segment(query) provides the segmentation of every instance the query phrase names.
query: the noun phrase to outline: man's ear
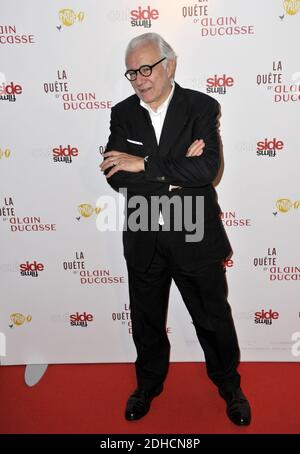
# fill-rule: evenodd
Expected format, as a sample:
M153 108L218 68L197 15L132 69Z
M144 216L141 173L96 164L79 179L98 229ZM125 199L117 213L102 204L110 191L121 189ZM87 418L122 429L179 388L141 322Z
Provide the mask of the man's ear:
M176 69L176 59L172 59L167 61L167 73L169 78L174 78Z

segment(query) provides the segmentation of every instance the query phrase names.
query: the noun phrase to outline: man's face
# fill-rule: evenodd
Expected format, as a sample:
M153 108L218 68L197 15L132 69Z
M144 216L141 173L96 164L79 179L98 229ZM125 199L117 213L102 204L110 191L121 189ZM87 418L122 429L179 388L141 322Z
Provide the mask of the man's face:
M174 71L175 61L167 61L167 67L164 66L166 59L152 69L152 74L148 77L142 76L138 71L137 75L137 79L131 83L134 90L137 95L141 100L150 105L153 110L156 110L165 100L168 96L171 90L171 82ZM159 61L162 57L158 48L154 43L150 42L138 46L129 53L126 60L126 65L127 69L137 69L144 65L152 65Z

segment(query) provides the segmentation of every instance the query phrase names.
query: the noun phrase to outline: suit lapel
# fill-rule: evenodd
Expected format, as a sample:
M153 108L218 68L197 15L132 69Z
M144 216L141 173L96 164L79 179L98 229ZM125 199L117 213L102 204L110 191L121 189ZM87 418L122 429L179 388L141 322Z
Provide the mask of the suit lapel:
M161 135L159 145L158 151L161 156L166 156L170 150L171 146L176 142L177 138L180 134L186 123L188 119L188 110L187 105L184 94L184 90L177 84L175 84L175 90L167 111Z

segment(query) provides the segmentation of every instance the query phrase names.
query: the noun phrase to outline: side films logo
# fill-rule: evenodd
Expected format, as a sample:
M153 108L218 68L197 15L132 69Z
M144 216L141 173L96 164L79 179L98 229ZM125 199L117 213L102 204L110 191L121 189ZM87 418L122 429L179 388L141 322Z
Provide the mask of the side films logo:
M256 145L257 147L257 156L262 156L275 157L278 151L282 151L284 148L284 142L275 138L271 139L265 138L262 140L258 141Z
M2 218L3 222L8 222L9 226L11 232L38 232L44 231L51 232L56 231L56 224L50 223L46 223L42 222L40 216L29 216L17 217L13 199L14 198L7 196L3 198L2 208L0 204L0 219Z
M198 0L198 3L193 2L192 5L186 5L182 6L182 15L185 19L192 18L192 21L200 26L200 33L202 37L212 37L219 36L217 37L239 35L254 35L254 25L249 25L241 24L237 16L224 16L210 15L209 10L209 0ZM216 2L212 1L212 6L215 13L217 7Z
M17 98L16 97L22 94L23 90L22 86L12 81L10 83L2 82L0 85L0 101L4 101L15 102Z
M273 213L275 217L278 213L279 210L279 212L284 214L290 211L296 210L300 208L300 200L298 200L293 202L289 199L283 198L282 199L278 199L276 202L276 207L278 211L274 212Z
M207 93L211 93L226 94L227 90L227 88L232 87L234 84L234 79L231 77L227 76L224 74L221 76L214 75L214 76L207 79L206 90Z
M279 266L277 262L277 251L275 247L267 249L267 255L260 257L255 257L253 260L253 264L255 268L261 269L268 274L270 281L300 281L300 266L290 266L292 265Z
M62 105L64 110L100 110L111 109L112 105L112 100L103 100L98 99L96 92L91 91L78 91L70 92L70 88L69 85L70 81L66 70L57 70L57 78L52 82L44 82L43 87L43 91L47 94L52 94L60 101Z
M94 321L94 317L91 313L87 314L86 312L81 313L77 312L74 314L72 314L69 316L70 326L83 327L87 327L89 323Z
M138 27L151 28L153 20L157 20L159 17L159 11L156 9L152 9L149 5L147 8L143 9L143 7L139 6L138 8L133 10L130 12L131 26L134 27Z
M300 8L300 0L283 0L283 4L284 12L289 15L292 16L296 15L298 12ZM284 13L283 15L278 17L282 20L283 20L285 16L285 14Z
M265 311L263 308L261 311L255 312L254 322L257 324L261 324L270 325L272 324L273 320L277 320L279 317L279 313L270 309L269 311Z
M261 86L267 89L273 96L273 101L277 103L282 102L293 102L300 101L300 73L296 72L290 76L290 80L288 83L284 83L283 78L283 66L281 60L277 61L273 61L271 70L267 73L257 74L256 80L257 85Z
M108 268L87 269L85 259L84 253L81 251L76 251L74 259L66 259L62 264L64 271L73 271L73 274L78 275L81 285L90 284L99 284L103 285L110 284L125 284L125 276L117 276L113 275L112 271Z
M26 263L20 264L20 272L21 276L25 276L38 277L38 273L44 271L44 265L41 263L37 263L36 260L30 264L28 260L27 259Z
M77 157L79 152L77 148L70 145L68 145L65 147L61 145L60 144L58 148L53 148L52 152L53 156L53 160L54 162L58 162L71 163L72 161L72 157Z

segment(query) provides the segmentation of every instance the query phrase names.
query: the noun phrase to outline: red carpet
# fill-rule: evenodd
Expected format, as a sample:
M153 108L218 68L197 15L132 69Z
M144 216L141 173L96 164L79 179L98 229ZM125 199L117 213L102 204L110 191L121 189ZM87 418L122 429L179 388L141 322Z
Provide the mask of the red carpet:
M0 367L1 410L0 415L0 433L5 434L28 433L43 433L52 434L61 433L136 434L140 433L167 434L245 434L283 434L300 433L300 365L295 363L241 363L242 386L252 405L253 422L250 426L242 428L236 427L228 420L225 411L225 402L219 397L216 389L205 375L204 363L172 363L163 394L153 401L150 413L138 422L126 422L123 416L126 399L135 386L133 365L124 364L62 365L50 365L44 377L36 386L29 388L24 383L24 366Z

